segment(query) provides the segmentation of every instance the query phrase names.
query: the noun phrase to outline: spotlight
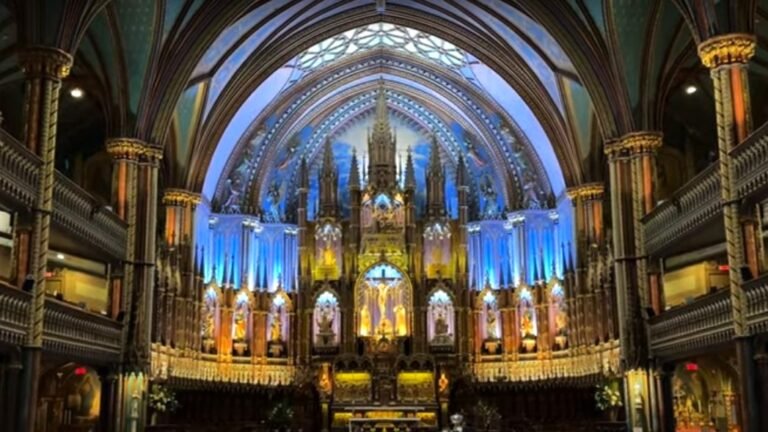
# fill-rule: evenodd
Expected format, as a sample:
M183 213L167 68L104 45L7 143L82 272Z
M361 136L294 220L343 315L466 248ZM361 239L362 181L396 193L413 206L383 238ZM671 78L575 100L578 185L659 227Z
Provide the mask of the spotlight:
M65 257L62 253L58 253L56 256L56 258L60 260L64 260L65 258Z
M697 91L697 87L693 85L690 85L685 88L685 93L689 95L693 94Z
M78 99L82 98L84 94L84 92L81 88L77 87L70 89L70 94L73 98Z

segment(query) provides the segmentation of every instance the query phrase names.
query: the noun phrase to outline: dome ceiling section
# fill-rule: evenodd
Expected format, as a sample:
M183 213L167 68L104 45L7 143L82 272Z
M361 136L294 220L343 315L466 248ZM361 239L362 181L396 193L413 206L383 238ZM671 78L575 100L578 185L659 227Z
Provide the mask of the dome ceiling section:
M266 110L271 113L283 113L275 118L275 125L266 134L258 149L252 149L248 161L254 166L263 163L269 153L274 151L274 143L288 138L279 138L276 131L291 118L290 124L307 124L293 118L296 112L308 112L314 109L304 106L315 94L323 93L325 98L343 89L360 76L377 75L382 69L393 70L392 80L409 80L411 85L421 86L433 98L454 108L454 121L462 118L472 128L466 128L468 135L464 141L466 147L494 143L493 161L500 166L512 167L517 184L523 180L530 184L533 176L540 183L538 188L543 195L552 193L548 177L535 151L524 133L513 119L507 116L506 110L492 102L481 89L471 85L457 75L437 66L433 62L423 61L404 53L394 53L390 50L376 50L350 56L311 74L297 85L286 88ZM224 173L236 173L246 169L235 166L244 160L242 150L232 152ZM229 190L228 178L226 174L218 182L216 198L223 203L221 196ZM239 139L242 144L254 141L252 137ZM207 164L193 171L204 170ZM525 171L540 173L532 176ZM468 119L467 114L473 114L473 119ZM251 131L260 129L252 126ZM471 148L463 150L473 152Z
M259 148L264 149L266 146L266 154L261 158L262 149L256 152L260 155L259 160L255 162L253 168L249 171L262 173L267 169L273 165L272 159L279 153L279 149L273 143L285 143L289 141L292 136L306 124L312 123L312 121L302 118L308 113L314 113L319 109L318 106L326 105L327 96L316 97L324 103L308 102L305 107L301 107L300 101L308 101L312 98L303 94L301 96L294 94L296 106L290 108L276 121L275 126L265 135L272 141L262 143ZM472 142L483 144L494 141L494 136L499 136L499 131L496 130L492 133L472 125L481 125L485 122L484 128L492 127L493 125L485 114L485 111L479 110L477 104L473 102L473 105L461 104L462 99L463 101L471 100L465 95L461 95L452 82L440 82L438 89L452 88L459 95L454 98L459 99L461 107L456 107L456 110L446 117L453 120L462 118L459 112L476 112L475 117L469 125L464 124L463 128L470 137ZM519 163L523 156L518 152L514 156L514 160L505 162L504 157L499 152L497 143L493 147L493 159L497 171L504 172L508 176L509 167ZM226 192L228 189L227 179L225 175L219 185L218 202L227 202L222 197L222 192ZM427 98L431 100L436 99L435 89L424 88L422 84L422 92L429 93ZM290 125L298 125L293 130L277 132L281 124ZM452 151L452 156L455 160L459 152L467 152L466 149L458 149L454 148ZM504 149L507 158L516 152ZM254 141L253 138L248 137L240 141L246 143ZM276 163L279 167L285 163L280 157L277 157L278 161ZM230 158L235 161L240 161L243 159L240 155ZM334 94L340 92L339 87L333 87L331 90ZM249 186L247 190L253 192L260 189L258 187L254 188ZM224 171L238 173L242 171L236 167L232 172L228 169ZM394 76L393 80L402 80L402 77ZM262 180L255 183L260 183L262 189L265 183ZM297 154L296 149L292 149L291 154ZM295 117L287 113L298 113ZM237 183L242 183L242 180L235 179ZM418 84L411 82L410 85L413 86ZM452 102L446 105L455 106ZM470 148L469 155L474 152ZM363 70L360 74L366 74ZM514 139L517 141L522 142L522 140ZM547 186L542 187L548 190ZM249 179L248 184L252 183ZM314 91L318 90L313 87ZM440 105L444 105L441 101ZM252 130L257 129L252 127ZM329 73L329 75L336 76Z
M307 158L312 171L310 193L310 203L317 194L314 173L323 157L323 144L328 137L334 143L334 155L340 175L339 189L343 197L348 187L349 164L352 148L356 149L362 167L367 150L365 127L372 118L378 93L378 82L372 81L351 89L345 94L339 94L336 101L326 109L318 111L309 121L312 126L299 125L289 133L288 148L291 149L291 142L298 147L293 151L286 151L285 147L275 155L275 162L256 170L264 174L253 186L250 199L263 198L256 205L266 209L268 204L264 198L267 191L274 187L282 191L283 197L293 197L297 186L294 182L297 177L298 162L302 156ZM387 82L386 88L390 123L398 134L397 152L401 163L405 161L408 147L413 147L414 157L417 161L427 161L430 136L434 133L440 145L441 158L448 167L449 183L452 183L457 150L460 146L453 132L454 127L449 123L452 116L451 112L432 111L440 107L425 106L424 95L418 100L399 85ZM417 181L423 184L426 167L417 163ZM496 184L496 190L504 190L505 183ZM303 139L299 141L294 138L301 135ZM493 175L499 181L501 176ZM500 199L507 195L502 192Z
M411 9L405 10L403 5L398 6L387 3L387 14L370 16L361 10L348 17L334 17L323 22L325 33L316 27L310 28L293 38L289 43L260 45L242 65L216 99L215 106L205 108L212 111L207 115L214 125L226 124L247 94L245 89L262 79L265 73L272 68L263 59L285 59L281 64L296 67L296 57L321 42L328 39L328 29L332 23L342 32L361 27L361 23L379 24L386 21L394 26L415 29L423 34L427 31L468 54L467 48L473 49L472 54L465 55L469 66L489 59L491 66L518 91L522 99L540 121L550 143L555 146L559 165L563 167L563 174L568 183L577 183L581 177L578 158L573 158L573 137L570 133L563 113L558 106L562 104L552 92L553 85L548 90L520 54L511 49L504 39L495 34L488 34L472 24L468 30L466 19L460 28L460 17L455 17L457 27L455 32L448 32L445 24L437 25L434 18ZM311 41L303 50L295 51L294 57L286 58L286 53ZM202 141L216 143L218 133L214 132L212 136L207 137ZM471 67L466 69L465 78L472 80ZM349 26L355 16L356 27ZM477 40L488 40L488 44L480 44Z

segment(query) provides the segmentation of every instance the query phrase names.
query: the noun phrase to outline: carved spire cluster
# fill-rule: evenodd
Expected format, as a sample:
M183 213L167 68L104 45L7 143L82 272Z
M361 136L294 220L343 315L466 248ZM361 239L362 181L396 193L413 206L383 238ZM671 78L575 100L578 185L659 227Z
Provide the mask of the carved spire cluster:
M431 217L439 217L444 215L445 195L445 172L440 160L438 139L433 133L432 137L429 162L426 175L427 193L427 214Z
M386 99L386 95L382 80L379 85L376 106L375 120L373 128L368 137L369 165L368 163L369 183L377 188L385 188L390 187L396 184L396 138L390 126Z
M325 142L324 149L323 160L318 174L319 196L319 215L322 217L331 217L336 216L338 200L338 173L334 161L331 139L328 137Z

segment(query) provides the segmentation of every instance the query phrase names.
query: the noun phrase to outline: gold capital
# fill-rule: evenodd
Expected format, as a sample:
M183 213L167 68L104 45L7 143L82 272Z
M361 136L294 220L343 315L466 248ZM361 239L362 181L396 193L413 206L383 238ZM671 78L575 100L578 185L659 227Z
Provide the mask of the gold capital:
M745 64L754 56L756 49L756 39L754 35L748 34L735 33L712 37L698 45L698 53L701 60L704 65L711 69L721 66L739 63Z
M662 144L662 139L663 135L659 132L637 132L624 135L621 139L621 145L631 153L651 153L656 151Z
M114 159L118 160L122 159L127 160L136 160L140 158L152 161L159 161L162 157L162 149L160 146L149 144L141 140L133 138L112 138L107 141L106 147L107 151Z
M19 62L22 69L27 76L44 77L57 80L63 79L69 75L73 61L73 59L71 55L57 48L38 46L33 46L19 51Z
M603 183L594 182L596 183L587 183L566 189L567 196L572 200L579 198L587 200L600 200L603 196L605 188Z
M201 195L196 193L181 189L170 188L165 190L162 201L165 206L184 206L188 204L194 206L198 205L201 201Z

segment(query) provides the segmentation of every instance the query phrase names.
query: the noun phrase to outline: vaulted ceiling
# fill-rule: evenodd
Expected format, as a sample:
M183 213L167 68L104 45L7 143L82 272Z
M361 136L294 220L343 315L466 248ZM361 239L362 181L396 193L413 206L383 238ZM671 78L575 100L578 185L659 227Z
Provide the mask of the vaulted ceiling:
M320 157L324 136L339 137L371 113L371 99L379 79L385 80L392 115L425 137L434 132L441 143L441 158L450 169L459 154L477 154L476 178L493 172L506 205L519 205L531 174L542 196L558 196L566 186L603 179L602 142L636 130L663 130L667 148L694 154L694 164L705 164L716 139L711 84L696 55L696 43L712 35L733 32L757 32L759 49L750 71L756 123L766 120L768 60L768 1L631 0L503 1L321 0L229 0L87 0L49 1L1 0L0 7L0 106L5 118L4 128L22 135L23 78L12 53L23 45L55 45L75 55L75 67L65 85L60 116L58 166L87 184L89 176L102 174L104 139L128 135L164 145L163 185L202 191L214 202L247 156L256 159L244 203L258 204L258 195L280 169L290 179L297 156ZM82 99L68 97L74 86L86 91ZM691 95L683 91L692 84L698 90ZM262 147L248 148L257 139Z

